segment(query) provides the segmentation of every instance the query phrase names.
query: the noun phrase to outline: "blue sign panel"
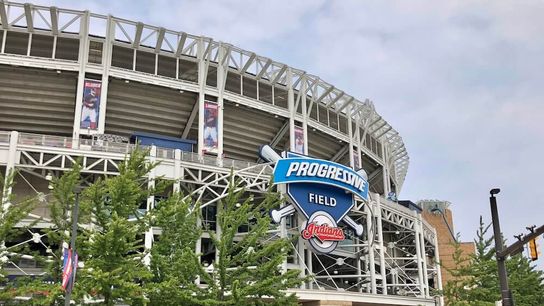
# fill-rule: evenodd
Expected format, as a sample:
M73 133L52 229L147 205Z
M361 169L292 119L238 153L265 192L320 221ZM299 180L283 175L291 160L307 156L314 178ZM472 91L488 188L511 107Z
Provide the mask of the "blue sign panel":
M321 185L317 189L314 183L296 183L287 185L287 193L298 206L307 219L317 211L325 211L338 223L350 211L353 206L353 195L337 187L329 185Z
M297 156L289 157L295 155L290 153L287 158L278 160L274 172L274 184L283 183L287 184L304 182L330 185L338 187L353 193L366 201L368 198L368 183L361 175L350 168L340 164L324 160Z
M274 184L285 184L287 194L292 204L271 211L271 217L274 222L279 223L281 219L297 210L304 215L307 221L301 225L301 237L307 240L314 250L319 253L329 253L335 250L339 242L345 239L343 229L337 224L343 222L354 230L357 236L361 236L363 232L363 226L347 215L354 205L354 194L364 200L368 200L368 184L365 178L359 173L346 166L332 162L308 157L290 152L284 154L284 158L280 157L270 146L262 146L260 152L261 157L266 160L277 163L274 170Z

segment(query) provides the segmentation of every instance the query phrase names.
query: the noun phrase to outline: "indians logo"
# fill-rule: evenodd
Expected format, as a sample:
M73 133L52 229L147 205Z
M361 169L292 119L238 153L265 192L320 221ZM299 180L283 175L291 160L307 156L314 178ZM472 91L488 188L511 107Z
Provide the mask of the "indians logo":
M352 228L357 236L361 236L363 232L363 226L351 219L347 214L354 205L354 195L366 201L368 197L368 183L361 173L355 171L343 165L324 160L316 159L290 152L283 152L284 158L278 154L269 146L262 146L260 152L261 157L265 160L276 163L274 171L274 184L286 184L285 190L289 203L278 210L272 210L270 214L274 222L280 223L283 218L297 211L306 217L307 221L302 224L300 233L302 238L307 240L311 247L318 253L330 253L335 250L339 242L345 240L345 233L338 225L341 221Z

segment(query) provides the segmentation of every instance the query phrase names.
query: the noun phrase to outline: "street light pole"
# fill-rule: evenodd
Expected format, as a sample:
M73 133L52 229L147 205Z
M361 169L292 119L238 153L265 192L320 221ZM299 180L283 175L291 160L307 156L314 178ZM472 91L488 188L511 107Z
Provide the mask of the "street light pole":
M80 190L76 188L75 193L75 202L73 207L72 216L72 232L70 238L71 258L70 263L73 265L72 270L72 277L71 281L69 285L66 289L65 302L65 306L69 306L70 305L72 289L74 285L75 279L75 274L76 276L75 269L78 269L74 264L76 252L75 251L75 247L77 232L77 226L79 206L79 196Z
M499 220L496 198L495 195L499 193L501 189L495 188L490 191L490 203L491 213L494 235L496 253L496 257L498 268L498 273L500 284L502 303L503 306L512 306L514 305L511 292L508 286L508 281L506 267L505 262L506 256L502 255L503 248L503 244Z

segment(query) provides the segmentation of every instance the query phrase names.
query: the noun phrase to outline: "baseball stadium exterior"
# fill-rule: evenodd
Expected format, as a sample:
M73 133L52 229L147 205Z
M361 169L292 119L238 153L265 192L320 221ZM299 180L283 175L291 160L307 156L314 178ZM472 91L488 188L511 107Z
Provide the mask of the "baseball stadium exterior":
M80 158L86 182L91 182L101 175L116 175L119 163L131 149L134 137L151 144L149 159L161 162L148 178L160 177L173 181L174 190L193 193L202 203L203 221L212 227L215 221L215 203L225 194L227 177L233 173L250 193L265 193L274 167L261 159L257 153L261 145L267 144L277 151L290 151L364 170L368 175L369 201L357 201L347 216L364 226L364 234L359 237L342 224L346 237L331 254L317 254L301 239L284 265L284 269L298 269L311 279L300 288L292 288L302 303L317 305L434 305L443 301L432 296L433 290L441 290L441 275L437 263L438 253L436 232L418 213L391 200L400 193L408 167L409 158L401 137L375 110L372 101L358 99L311 74L214 39L91 12L0 1L0 171L7 174L14 169L18 170L12 194L19 196L48 195L47 176L61 176ZM40 236L40 229L48 226L47 196L20 226L41 219L31 230L34 234L27 243ZM41 272L32 260L21 259L7 270L13 275L30 275ZM301 231L301 217L294 214L279 225L279 236ZM216 253L204 234L194 251L203 254L203 263ZM146 234L146 247L151 247L154 235L151 231Z

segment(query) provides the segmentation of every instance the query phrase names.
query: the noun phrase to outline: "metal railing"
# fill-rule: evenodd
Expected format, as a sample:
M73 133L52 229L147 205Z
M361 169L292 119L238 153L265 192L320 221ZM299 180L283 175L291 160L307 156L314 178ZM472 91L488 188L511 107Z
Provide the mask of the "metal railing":
M9 145L10 139L10 132L4 131L0 131L0 143L8 143Z
M134 150L137 145L128 143L109 142L104 140L88 139L80 139L76 141L69 137L24 133L19 133L18 145L24 145L71 149L96 152L104 152L122 154L128 154ZM211 166L237 170L241 170L253 166L257 165L257 163L226 158L220 158L209 155L202 155L192 152L181 151L181 161L196 163ZM159 147L156 148L156 157L160 159L172 160L175 159L175 149ZM9 143L10 136L10 132L0 131L0 143ZM247 171L257 173L261 171L261 167L255 167ZM272 173L272 168L265 169L265 173ZM148 149L149 146L139 145L139 148ZM264 163L262 167L268 167Z

